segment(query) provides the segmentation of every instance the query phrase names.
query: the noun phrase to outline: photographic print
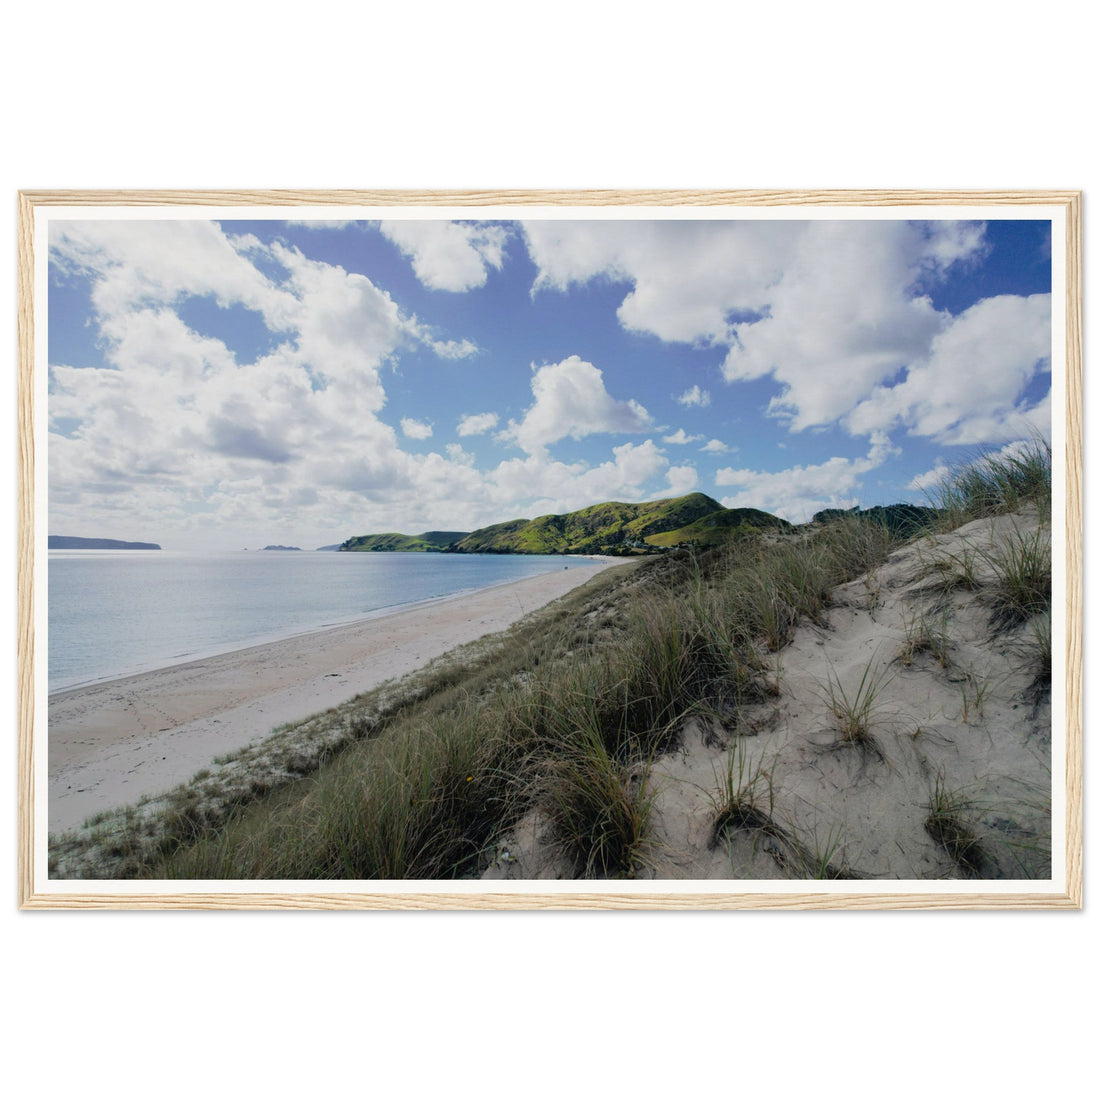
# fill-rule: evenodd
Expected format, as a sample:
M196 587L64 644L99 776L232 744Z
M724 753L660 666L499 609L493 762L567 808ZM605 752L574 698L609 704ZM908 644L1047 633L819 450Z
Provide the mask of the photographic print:
M1080 907L1080 236L1078 193L532 192L24 193L21 197L21 902L25 907L672 908Z

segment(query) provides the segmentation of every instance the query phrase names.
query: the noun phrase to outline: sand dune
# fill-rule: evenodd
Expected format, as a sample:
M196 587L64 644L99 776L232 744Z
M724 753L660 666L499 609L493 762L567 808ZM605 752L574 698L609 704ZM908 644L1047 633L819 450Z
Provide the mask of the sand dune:
M680 750L655 762L649 779L656 793L644 877L659 879L863 878L867 879L1046 878L1050 877L1051 781L1051 708L1049 687L1035 684L1039 664L1031 625L1001 630L991 624L990 590L995 579L987 557L1016 535L1031 539L1040 528L1035 511L969 523L946 536L921 540L899 549L877 570L836 590L824 621L800 624L791 643L772 656L776 697L747 711L735 729L716 719L693 719L686 725ZM484 877L492 879L549 879L570 876L544 819L534 813L500 847L500 856ZM845 741L832 702L855 699L872 687L866 738ZM728 775L744 806L718 830L720 790ZM930 824L933 803L940 809L939 825Z

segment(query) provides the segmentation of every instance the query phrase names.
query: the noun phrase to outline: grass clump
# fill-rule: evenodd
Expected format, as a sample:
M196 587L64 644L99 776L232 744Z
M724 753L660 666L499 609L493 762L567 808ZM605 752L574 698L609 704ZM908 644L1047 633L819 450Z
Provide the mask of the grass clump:
M1052 451L1049 443L1037 436L1009 453L981 453L973 461L949 474L932 493L932 503L945 514L947 528L953 528L973 519L1016 512L1027 503L1036 504L1041 514L1050 515L1052 487Z
M941 772L936 778L929 800L925 829L967 877L979 877L989 865L989 861L973 828L974 804L962 791L948 789L944 776Z
M623 762L609 749L596 709L590 706L587 721L574 727L564 745L544 763L540 801L555 830L555 837L581 878L632 878L641 870L653 803L649 761Z
M926 611L916 614L905 623L905 641L897 660L907 667L911 666L919 654L929 654L945 671L951 663L950 651L951 644L948 632L948 614L945 608L939 615L934 617Z
M872 719L879 705L879 694L892 677L885 668L874 669L874 662L870 661L864 669L859 682L853 689L846 688L838 677L831 676L823 691L827 705L836 722L840 742L870 747L876 745L871 729Z
M1000 627L1010 627L1018 625L1037 615L1049 613L1051 605L1052 571L1050 530L1040 525L1029 533L1015 529L997 551L984 551L982 556L997 577L989 597L994 624Z
M709 843L711 849L715 848L724 834L731 829L774 831L776 827L772 821L773 795L770 773L765 770L763 759L751 762L742 742L737 741L729 753L724 771L715 770L717 794L710 796L717 812ZM761 808L766 798L767 810Z

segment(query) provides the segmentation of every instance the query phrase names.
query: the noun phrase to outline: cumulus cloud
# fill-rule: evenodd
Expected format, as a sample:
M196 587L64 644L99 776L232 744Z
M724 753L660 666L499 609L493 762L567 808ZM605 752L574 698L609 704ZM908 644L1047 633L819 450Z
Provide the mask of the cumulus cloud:
M946 464L940 463L932 468L913 477L906 487L911 490L927 493L945 482L950 473L950 469Z
M698 474L695 468L689 465L670 466L667 472L668 493L672 496L682 496L695 490L698 484Z
M467 436L484 434L496 428L500 420L496 413L489 412L480 414L472 414L462 417L457 426L457 432L459 436Z
M59 276L87 277L104 367L52 363L49 380L51 521L72 529L91 513L113 530L142 531L154 526L158 541L205 542L215 529L272 529L291 522L296 529L354 529L364 501L431 503L469 499L471 508L488 505L481 476L460 461L404 453L393 429L377 419L386 401L382 370L406 347L438 345L435 336L368 278L306 257L286 245L226 234L215 222L79 222L52 226L50 260ZM224 342L192 330L178 311L195 297L212 297L222 308L255 311L278 344L251 362L242 362ZM407 424L413 437L424 438L431 425Z
M703 390L696 384L686 390L676 398L678 403L685 406L691 406L706 407L710 405L711 401L711 394L707 391Z
M633 399L617 400L606 391L602 371L575 355L559 363L535 367L531 385L535 399L520 422L511 421L503 435L531 454L541 453L548 445L566 437L578 439L597 433L628 433L644 431L651 421L648 411Z
M699 440L705 437L701 435L689 435L682 428L667 436L662 437L662 441L667 444L678 445L685 445Z
M465 291L485 284L489 267L500 270L509 233L506 227L472 222L383 220L380 224L381 232L411 260L415 274L422 284L431 289L456 292Z
M1043 412L1020 400L1035 375L1049 369L1051 350L1051 312L1050 295L1024 297L1006 295L981 300L952 321L931 340L929 351L910 365L903 381L891 386L878 386L854 408L849 419L854 432L886 430L901 422L913 433L945 443L967 444L1016 438L1024 421L1043 418Z
M724 343L730 334L730 310L754 313L767 305L767 288L780 275L791 245L798 235L798 223L742 221L648 221L614 220L593 222L525 222L523 228L528 250L538 269L534 290L565 289L601 276L633 284L617 311L622 326L632 331L651 333L664 340L691 343Z
M434 353L441 358L448 359L459 359L466 358L474 354L479 350L476 344L467 339L456 341L441 341L429 339L428 342Z
M977 262L986 255L985 225L973 221L812 220L806 221L525 222L524 238L537 271L533 292L562 291L600 277L625 285L617 316L624 328L676 342L725 350L721 371L730 384L767 378L779 386L766 411L795 431L841 422L851 433L867 435L899 423L916 433L961 443L1009 430L1018 418L1021 377L1031 372L1049 320L1049 297L1038 296L1026 307L980 303L959 319L934 306L928 292L953 269ZM967 343L979 364L969 372L977 384L940 387L934 397L935 378ZM676 398L682 405L704 404L707 394L696 385ZM1006 348L1018 336L1022 350L1013 362Z
M651 439L638 444L627 442L612 449L613 459L592 467L584 463L563 463L552 459L544 453L534 453L520 459L502 461L488 476L495 499L501 502L532 501L533 514L558 513L574 510L600 500L636 500L645 494L645 486L668 469L668 460Z
M713 438L700 448L700 452L715 454L727 453L731 451L735 451L737 448L728 445L720 440Z
M421 440L431 437L433 433L433 429L432 424L405 417L401 419L400 424L402 432L405 436L412 439Z
M860 503L855 493L861 487L861 478L899 452L884 436L875 434L868 455L862 458L833 457L821 464L804 466L800 465L774 472L729 468L718 470L715 476L716 486L736 488L737 492L720 500L724 507L752 507L764 510L796 523L805 522L816 512L826 508L848 508Z

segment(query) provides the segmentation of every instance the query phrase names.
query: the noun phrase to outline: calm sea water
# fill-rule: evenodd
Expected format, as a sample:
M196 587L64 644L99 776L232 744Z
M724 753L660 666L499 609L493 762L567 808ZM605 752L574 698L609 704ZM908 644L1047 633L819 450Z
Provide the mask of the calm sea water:
M565 568L584 568L586 560L547 556L453 555L414 553L238 552L214 554L164 551L49 551L48 558L49 691L143 671L362 618L413 603L480 589Z

